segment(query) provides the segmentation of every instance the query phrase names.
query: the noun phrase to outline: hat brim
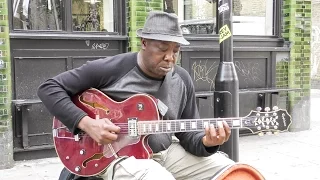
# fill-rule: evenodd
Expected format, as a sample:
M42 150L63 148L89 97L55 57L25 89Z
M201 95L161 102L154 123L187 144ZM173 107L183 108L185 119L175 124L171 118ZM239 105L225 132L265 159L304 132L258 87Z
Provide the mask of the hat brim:
M138 36L143 38L150 39L159 40L163 41L176 42L180 44L187 45L191 44L183 37L181 36L174 36L162 34L154 34L144 33L143 34L142 29L138 29L136 32Z

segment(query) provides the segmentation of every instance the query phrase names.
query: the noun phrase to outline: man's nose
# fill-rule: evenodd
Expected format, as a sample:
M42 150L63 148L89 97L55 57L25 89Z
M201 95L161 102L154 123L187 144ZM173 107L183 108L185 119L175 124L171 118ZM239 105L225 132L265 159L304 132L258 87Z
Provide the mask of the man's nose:
M165 58L166 61L172 61L173 62L175 58L175 53L171 52L167 52L169 53L166 53Z

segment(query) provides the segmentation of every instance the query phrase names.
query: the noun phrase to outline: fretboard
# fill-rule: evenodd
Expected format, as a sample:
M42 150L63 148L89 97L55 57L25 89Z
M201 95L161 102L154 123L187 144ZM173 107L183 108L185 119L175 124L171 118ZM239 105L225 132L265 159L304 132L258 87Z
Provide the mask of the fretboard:
M214 125L216 128L219 121L225 120L228 124L230 128L237 128L242 126L242 118L234 119L230 119L217 118L213 119L190 119L172 120L150 121L139 121L138 124L138 134L143 135L149 134L166 133L184 132L199 131L203 131L205 127L212 125Z

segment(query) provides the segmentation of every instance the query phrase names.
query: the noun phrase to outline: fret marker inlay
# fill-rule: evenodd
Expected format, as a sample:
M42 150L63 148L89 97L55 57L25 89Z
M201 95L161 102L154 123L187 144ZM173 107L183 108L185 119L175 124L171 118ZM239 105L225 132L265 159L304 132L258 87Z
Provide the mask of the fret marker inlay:
M196 129L196 122L192 122L191 127L193 128L191 129Z
M143 132L146 132L146 124L143 124Z
M171 128L171 123L167 123L167 130L169 130L170 132Z
M204 128L208 127L209 126L209 122L208 121L204 121L203 124L204 124Z
M181 121L180 128L181 129L185 129L185 124L182 122Z
M233 120L232 122L233 126L240 126L240 120Z

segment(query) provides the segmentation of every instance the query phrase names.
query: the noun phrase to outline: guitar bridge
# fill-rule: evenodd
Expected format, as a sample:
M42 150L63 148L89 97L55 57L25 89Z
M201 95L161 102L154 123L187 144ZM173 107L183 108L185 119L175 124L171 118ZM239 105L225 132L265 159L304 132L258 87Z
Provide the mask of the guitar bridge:
M137 118L128 118L128 133L129 137L133 137L134 138L138 136L137 121L138 121Z

